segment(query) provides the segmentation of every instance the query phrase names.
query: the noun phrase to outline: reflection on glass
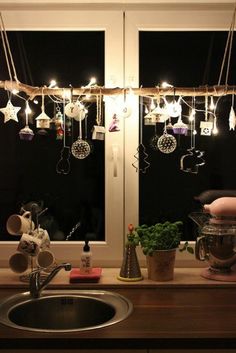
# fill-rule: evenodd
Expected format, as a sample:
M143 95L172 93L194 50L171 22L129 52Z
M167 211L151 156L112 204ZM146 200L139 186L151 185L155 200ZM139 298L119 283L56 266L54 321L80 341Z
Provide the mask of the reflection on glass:
M0 240L18 240L7 233L6 222L10 215L19 213L30 208L32 202L47 210L39 218L40 227L47 230L51 240L82 240L86 237L95 240L105 240L104 218L104 140L93 140L90 153L83 161L74 157L71 152L71 146L78 138L80 131L80 121L72 120L67 117L63 121L63 102L58 103L56 97L44 97L45 113L52 119L48 130L36 128L34 118L41 113L41 97L36 97L39 102L38 106L29 100L33 113L28 115L28 123L34 134L32 141L19 139L19 132L25 125L25 101L13 95L11 99L13 105L22 107L18 114L19 123L11 121L5 124L2 116L0 119ZM9 39L18 73L18 77L20 81L33 86L48 86L51 78L55 78L59 87L79 87L88 83L91 76L96 76L99 85L104 85L104 32L99 31L93 32L37 32L8 32ZM91 101L86 103L88 110L88 117L81 122L81 131L85 140L89 142L91 138L93 127L96 123L96 102ZM0 91L1 107L6 105L8 98L6 91ZM9 80L7 68L1 67L1 80ZM4 55L0 54L1 63L5 62ZM60 119L57 117L60 110Z
M217 110L217 122L218 134L210 136L201 134L200 123L205 120L204 112L197 112L198 108L204 110L205 98L196 97L196 130L195 141L196 151L204 151L204 164L201 158L195 163L193 159L190 160L192 164L185 167L193 169L195 164L202 165L196 173L187 173L180 169L180 158L185 155L191 145L191 134L189 130L187 135L174 134L173 127L179 118L171 117L171 130L167 124L168 133L174 135L177 140L177 148L171 153L165 154L158 150L153 143L158 144L158 138L162 136L164 123L156 120L154 124L143 124L143 142L149 155L150 167L146 174L139 174L139 223L153 224L159 221L172 220L183 220L184 240L195 240L196 233L193 223L188 216L190 212L199 210L201 206L200 202L195 200L195 197L205 190L214 189L236 189L236 154L231 152L236 150L235 132L229 129L229 115L232 102L230 96L225 96L220 99ZM217 84L227 36L227 32L188 32L164 32L158 31L154 32L144 31L140 33L140 53L139 57L140 67L140 86L147 87L153 87L165 81L176 87L197 87L203 85L213 85ZM235 49L232 49L231 67L228 81L230 85L235 85L234 76L236 65ZM182 120L188 126L189 107L182 102ZM191 106L193 97L182 97ZM169 103L174 97L166 97ZM161 98L160 104L161 108L164 103ZM152 49L150 52L150 43L152 43ZM184 162L190 162L188 157Z

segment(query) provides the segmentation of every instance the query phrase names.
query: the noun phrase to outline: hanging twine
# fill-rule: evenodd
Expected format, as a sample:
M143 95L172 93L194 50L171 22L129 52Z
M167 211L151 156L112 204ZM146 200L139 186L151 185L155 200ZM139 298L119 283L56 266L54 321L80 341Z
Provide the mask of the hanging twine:
M223 58L221 68L219 77L218 81L218 85L222 84L221 83L223 72L225 65L226 57L228 52L228 57L226 70L225 81L225 85L227 88L228 82L229 69L230 67L231 55L233 39L235 24L236 6L236 2L235 5L232 19L230 27L228 34L227 40L226 44Z
M19 81L17 77L16 69L14 63L13 57L11 51L8 39L6 30L5 29L4 21L3 20L2 14L0 11L0 27L1 35L4 51L6 61L9 75L11 81L13 81L13 77L14 77L14 80L18 83ZM12 76L12 73L11 68L12 66L13 74ZM11 64L11 66L9 65Z

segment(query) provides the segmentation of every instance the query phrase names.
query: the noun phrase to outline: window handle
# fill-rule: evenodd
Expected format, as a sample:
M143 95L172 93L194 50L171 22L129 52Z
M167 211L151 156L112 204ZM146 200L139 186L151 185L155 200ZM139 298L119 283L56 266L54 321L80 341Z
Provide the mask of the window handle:
M117 177L118 175L118 146L114 144L113 146L112 144L112 150L113 166L113 177Z

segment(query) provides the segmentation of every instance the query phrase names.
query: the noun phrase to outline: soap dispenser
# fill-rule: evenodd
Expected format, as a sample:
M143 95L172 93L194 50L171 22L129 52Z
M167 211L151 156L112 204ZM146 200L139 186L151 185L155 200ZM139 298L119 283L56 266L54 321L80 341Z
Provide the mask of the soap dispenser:
M83 274L90 274L92 271L92 253L90 250L89 241L87 240L85 240L85 244L83 248L83 250L81 254L80 267L80 273Z

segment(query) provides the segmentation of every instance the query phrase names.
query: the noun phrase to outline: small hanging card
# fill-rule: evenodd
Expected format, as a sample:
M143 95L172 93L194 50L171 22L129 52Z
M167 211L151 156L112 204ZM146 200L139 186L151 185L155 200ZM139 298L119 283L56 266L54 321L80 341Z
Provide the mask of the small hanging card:
M95 140L104 140L105 138L105 128L106 127L102 126L95 125L93 128L92 135L92 139Z
M210 136L212 134L213 124L212 122L208 121L201 121L200 124L201 131L201 135Z

